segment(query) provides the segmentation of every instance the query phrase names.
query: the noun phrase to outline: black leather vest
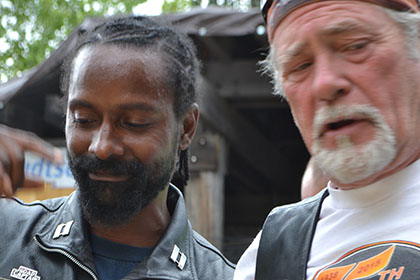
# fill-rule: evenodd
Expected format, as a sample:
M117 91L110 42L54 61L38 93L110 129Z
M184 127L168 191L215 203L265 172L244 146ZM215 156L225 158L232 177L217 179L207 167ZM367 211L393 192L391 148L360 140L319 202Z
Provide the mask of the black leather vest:
M255 280L306 280L306 271L311 245L323 200L328 195L328 191L324 191L323 193L295 204L278 207L272 210L265 222L263 227L257 256Z

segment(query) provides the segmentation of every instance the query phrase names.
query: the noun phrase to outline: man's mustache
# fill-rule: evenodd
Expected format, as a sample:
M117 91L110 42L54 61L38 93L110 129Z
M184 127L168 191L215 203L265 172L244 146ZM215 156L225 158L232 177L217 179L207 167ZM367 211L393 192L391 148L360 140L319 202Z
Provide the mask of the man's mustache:
M138 160L132 160L128 161L114 158L111 158L107 160L102 160L94 156L87 155L83 155L72 159L74 165L77 169L82 170L89 173L95 173L99 172L101 173L105 173L112 176L128 176L132 175L136 176L145 168L144 164Z

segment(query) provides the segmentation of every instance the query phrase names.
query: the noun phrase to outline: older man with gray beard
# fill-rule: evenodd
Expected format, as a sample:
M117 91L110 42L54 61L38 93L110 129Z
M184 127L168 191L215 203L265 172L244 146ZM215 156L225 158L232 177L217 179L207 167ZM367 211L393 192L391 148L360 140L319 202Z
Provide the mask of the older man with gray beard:
M306 144L316 163L330 179L327 189L318 195L298 203L275 208L266 219L264 227L241 258L234 276L235 280L266 279L377 279L381 280L404 279L419 279L420 261L420 109L419 9L417 0L273 0L266 2L263 12L267 22L267 30L270 43L270 53L265 64L274 81L276 93L284 95L290 105L294 119Z

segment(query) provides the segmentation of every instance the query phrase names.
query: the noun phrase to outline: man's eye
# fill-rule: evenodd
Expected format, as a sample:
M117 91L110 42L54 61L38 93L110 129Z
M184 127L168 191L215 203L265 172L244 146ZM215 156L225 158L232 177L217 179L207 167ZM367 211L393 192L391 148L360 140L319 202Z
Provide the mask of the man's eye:
M308 73L308 69L313 65L312 61L306 61L308 62L303 62L292 65L289 66L291 67L286 67L285 75L284 76L285 80L294 81L300 81L300 80L305 78Z
M80 110L76 110L72 115L73 123L77 124L78 125L85 125L94 123L97 119L96 115L94 114L85 112Z
M361 41L359 41L355 43L349 45L346 49L348 51L355 51L360 50L364 48L368 45L369 41L365 40Z
M299 65L295 68L292 71L292 72L296 72L301 71L307 68L312 64L308 62L309 63L303 63Z
M143 123L129 122L125 122L125 124L127 127L136 128L144 128L150 125L149 123Z
M95 121L90 119L84 118L74 118L73 121L74 123L81 124L86 124L94 122Z
M344 44L340 50L339 50L344 57L349 61L356 63L360 63L369 58L375 46L369 38L366 39L354 40L348 43L349 44Z

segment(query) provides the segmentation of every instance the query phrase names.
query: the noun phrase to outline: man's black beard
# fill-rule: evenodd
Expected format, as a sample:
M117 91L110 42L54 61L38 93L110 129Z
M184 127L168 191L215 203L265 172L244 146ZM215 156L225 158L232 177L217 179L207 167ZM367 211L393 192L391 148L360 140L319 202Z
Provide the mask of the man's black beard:
M113 158L104 161L94 156L88 155L76 156L72 157L68 152L67 154L71 171L78 186L79 192L78 198L81 205L84 218L91 224L107 226L115 226L126 222L149 204L168 184L171 178L175 166L173 155L150 166L145 166L140 160L125 161ZM89 178L89 173L94 173L105 174L113 176L128 176L127 180L120 182L110 182L93 180Z

